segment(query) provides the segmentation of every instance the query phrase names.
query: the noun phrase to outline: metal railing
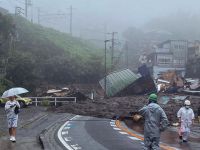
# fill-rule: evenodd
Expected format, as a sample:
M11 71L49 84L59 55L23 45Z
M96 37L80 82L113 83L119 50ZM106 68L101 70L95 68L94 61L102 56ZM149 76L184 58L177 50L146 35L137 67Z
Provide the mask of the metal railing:
M31 99L32 99L32 103L35 103L35 106L38 106L38 103L43 103L45 99L46 100L47 100L48 103L54 103L55 106L57 106L57 103L66 103L71 102L71 101L76 103L77 102L77 98L75 97L27 97ZM57 100L59 99L64 99L62 100Z

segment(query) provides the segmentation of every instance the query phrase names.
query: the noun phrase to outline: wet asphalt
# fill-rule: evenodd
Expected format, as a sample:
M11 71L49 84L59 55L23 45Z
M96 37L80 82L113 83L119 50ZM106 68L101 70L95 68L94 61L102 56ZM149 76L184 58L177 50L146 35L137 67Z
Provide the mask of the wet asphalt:
M9 138L7 129L7 125L5 113L3 108L0 108L0 150L41 150L43 149L39 140L39 134L46 128L50 127L48 132L44 135L48 138L46 138L46 142L51 144L51 148L46 148L49 150L53 149L60 150L65 149L59 141L57 135L58 130L65 122L70 120L74 115L47 112L45 107L36 107L30 106L32 107L22 109L19 115L19 126L17 132L17 142L13 143L8 140ZM76 120L70 122L70 128L68 133L72 140L68 141L68 144L71 144L73 146L79 146L82 148L80 149L89 150L92 148L94 150L131 150L133 149L138 150L142 149L143 142L131 138L126 134L122 134L119 130L115 130L113 124L112 120L108 119L103 119L91 117L81 117ZM182 150L200 150L200 140L199 135L200 127L196 125L193 129L193 133L188 143L179 143L178 136L176 129L171 129L166 131L162 134L161 141L170 145L178 148ZM138 132L141 133L143 132L141 124L134 124L131 122L127 123L129 127Z
M63 127L62 134L62 138L64 141L65 145L68 145L69 150L73 150L77 149L82 150L134 150L141 150L143 146L143 144L140 140L136 139L131 139L129 135L124 132L123 132L115 126L115 120L106 119L90 117L83 116L79 116L72 120L67 124Z
M39 134L47 127L58 120L59 118L63 117L63 114L56 114L45 111L47 110L43 107L31 107L27 108L23 108L19 115L20 120L19 118L16 140L16 144L9 141L9 136L7 130L7 125L5 117L6 117L3 109L1 108L0 107L1 116L0 114L1 119L1 123L0 127L1 131L0 138L0 150L42 150L42 147L40 142L39 141Z
M184 143L180 142L178 134L178 127L169 127L165 132L161 133L161 142L165 143L169 145L177 148L181 150L200 150L200 133L199 135L200 129L200 125L198 124L197 124L193 126L191 130L192 131L188 142L186 143ZM126 120L125 122L128 127L133 130L141 134L143 134L143 124L139 123L136 123L131 120Z

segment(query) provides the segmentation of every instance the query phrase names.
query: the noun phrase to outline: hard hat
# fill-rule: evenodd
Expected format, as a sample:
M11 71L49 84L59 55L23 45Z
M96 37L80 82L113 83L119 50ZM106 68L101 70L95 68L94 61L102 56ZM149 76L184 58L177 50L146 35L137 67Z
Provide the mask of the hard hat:
M189 100L185 100L184 104L189 106L190 104L191 106L191 102Z
M155 94L151 94L150 93L149 100L154 101L156 102L157 100L157 95Z

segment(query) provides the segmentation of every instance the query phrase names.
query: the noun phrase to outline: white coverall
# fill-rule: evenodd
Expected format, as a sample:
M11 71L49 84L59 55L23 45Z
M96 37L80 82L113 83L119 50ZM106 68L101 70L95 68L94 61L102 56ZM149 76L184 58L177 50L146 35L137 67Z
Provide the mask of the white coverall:
M192 109L190 108L183 107L181 108L180 109L177 114L177 117L180 118L181 122L181 126L179 130L179 135L182 136L183 140L187 141L188 138L190 133L190 128L192 124L192 120L194 119L194 113Z
M150 103L148 106L144 106L143 108L139 110L139 113L143 116L145 120L144 129L144 150L159 150L160 132L164 131L168 125L168 120L166 115L164 111L158 104L154 103Z

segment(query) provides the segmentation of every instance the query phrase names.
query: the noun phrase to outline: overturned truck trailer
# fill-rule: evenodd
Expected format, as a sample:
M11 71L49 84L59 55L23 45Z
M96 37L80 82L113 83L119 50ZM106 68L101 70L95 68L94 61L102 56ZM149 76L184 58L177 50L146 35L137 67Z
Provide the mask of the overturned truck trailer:
M106 89L106 94L108 97L121 96L126 96L138 94L145 94L153 92L156 92L157 90L153 80L150 75L143 77L134 73L130 70L128 69L127 69L120 71L111 73L101 80L99 82L102 88L105 90L105 87ZM106 87L105 86L105 82L106 83ZM106 82L105 81L106 78Z

